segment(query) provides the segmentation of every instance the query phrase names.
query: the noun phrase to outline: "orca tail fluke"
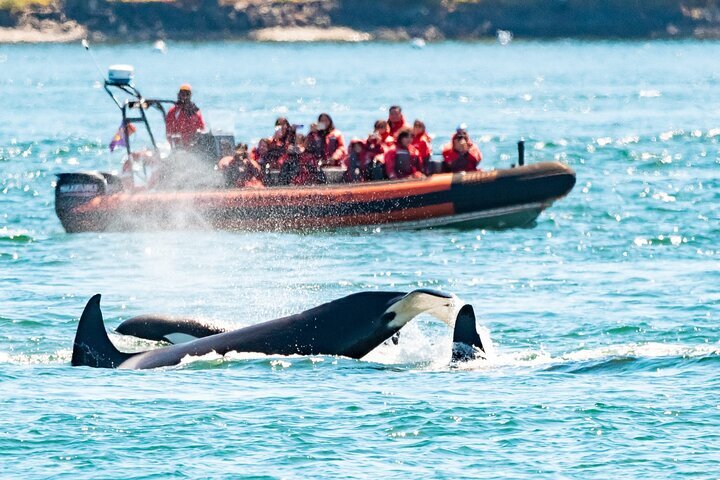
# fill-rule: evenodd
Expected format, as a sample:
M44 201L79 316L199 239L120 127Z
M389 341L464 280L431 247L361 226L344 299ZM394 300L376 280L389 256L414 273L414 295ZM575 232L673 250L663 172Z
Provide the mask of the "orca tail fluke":
M109 338L105 329L100 304L101 295L96 293L88 302L81 316L73 345L72 366L88 366L98 368L115 368L132 355L120 352L113 344Z
M458 312L455 324L453 335L452 362L463 362L473 360L480 357L484 357L486 352L476 326L476 319L473 307L466 303Z

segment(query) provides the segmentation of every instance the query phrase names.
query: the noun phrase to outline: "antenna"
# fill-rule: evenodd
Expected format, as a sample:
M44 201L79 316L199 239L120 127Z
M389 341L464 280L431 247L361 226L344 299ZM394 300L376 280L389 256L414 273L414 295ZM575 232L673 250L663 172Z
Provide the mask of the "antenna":
M89 54L92 59L95 66L102 80L105 81L105 76L103 72L100 68L95 57L91 49L90 51L90 46L88 41L87 39L83 39L81 43L82 43L82 45Z

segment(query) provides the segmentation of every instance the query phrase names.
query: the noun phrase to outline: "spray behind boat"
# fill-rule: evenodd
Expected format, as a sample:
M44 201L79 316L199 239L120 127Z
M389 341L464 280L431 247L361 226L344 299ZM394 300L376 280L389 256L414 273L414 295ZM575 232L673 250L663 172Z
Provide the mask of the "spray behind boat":
M211 132L198 134L194 144L189 148L178 148L173 138L169 138L171 147L169 162L164 162L147 113L153 109L160 114L160 121L164 122L167 112L165 107L176 104L173 100L145 98L133 84L134 68L130 65L111 65L108 71L108 78L104 82L104 89L122 113L121 125L111 145L124 146L130 162L140 161L143 169L143 176L147 176L144 163L150 158L156 166L164 167L162 186L175 189L194 188L204 186L219 186L217 179L212 179L216 162L223 156L232 155L234 148L234 135L216 135ZM147 132L152 149L143 151L132 151L132 133L138 129L143 129ZM183 173L182 178L169 178L175 173ZM133 173L137 166L131 165ZM124 92L125 98L120 97Z
M105 172L84 172L59 174L56 189L56 211L62 220L62 213L97 196L115 193L134 184L136 175L148 182L147 162L152 161L158 169L166 168L167 175L161 170L159 176L170 177L173 172L182 172L181 178L165 178L161 186L165 188L184 189L202 186L216 186L220 182L214 168L217 160L223 156L232 154L234 146L234 137L230 135L199 134L196 144L191 151L171 150L170 157L164 161L149 119L149 111L159 112L159 120L163 122L167 113L165 107L175 104L173 100L145 98L134 85L134 67L130 65L110 65L105 78L87 41L83 40L82 45L89 54L94 65L101 77L104 89L121 112L120 126L110 145L110 150L121 147L125 151L126 161L123 167L124 178ZM143 129L147 134L150 143L149 148L133 150L133 134L139 129Z

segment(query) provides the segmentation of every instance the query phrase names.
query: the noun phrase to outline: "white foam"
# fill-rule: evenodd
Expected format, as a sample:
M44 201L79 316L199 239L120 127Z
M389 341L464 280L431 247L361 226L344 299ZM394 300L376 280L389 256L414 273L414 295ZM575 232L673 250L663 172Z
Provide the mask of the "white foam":
M450 330L435 321L431 322L413 321L403 328L397 346L391 342L382 343L360 361L388 365L402 365L415 367L422 371L469 370L481 370L505 368L535 369L546 366L598 361L615 358L630 358L647 359L669 357L695 358L720 354L720 342L695 345L653 342L610 345L593 348L583 348L554 355L543 349L528 349L512 351L496 350L486 328L478 326L487 357L459 364L451 364L452 338ZM310 361L314 366L334 357L292 355L288 356L268 355L261 353L232 351L223 356L213 352L200 356L187 356L182 359L180 367L200 362L239 362L266 359L271 359L270 364L273 368L289 368L296 361ZM73 350L63 349L49 353L24 354L0 351L0 364L35 365L69 364ZM126 337L111 334L115 344L122 344L121 351L137 350L143 341L128 342Z
M213 351L203 355L195 356L187 355L182 358L179 365L182 366L194 363L201 362L218 362L224 360L224 356Z
M72 356L72 350L63 349L56 352L48 353L24 354L16 354L0 351L0 364L29 365L47 365L69 363Z
M557 355L553 355L542 349L531 349L512 352L505 352L491 357L486 360L475 360L460 367L465 370L509 367L528 368L596 361L615 358L654 358L673 357L694 358L712 355L720 355L720 343L689 346L681 344L671 343L647 342L649 343L633 343L605 346L568 352Z

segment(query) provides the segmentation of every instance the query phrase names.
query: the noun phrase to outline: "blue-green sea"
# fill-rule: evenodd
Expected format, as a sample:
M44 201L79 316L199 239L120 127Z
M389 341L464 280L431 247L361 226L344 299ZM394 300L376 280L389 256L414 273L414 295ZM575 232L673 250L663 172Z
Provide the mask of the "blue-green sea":
M251 141L270 134L277 115L305 125L326 110L346 137L365 136L390 105L400 104L409 120L421 117L435 136L435 152L462 121L484 151L483 169L504 168L515 162L516 140L526 139L528 161L557 160L577 170L576 188L539 217L536 228L511 230L342 231L311 234L195 231L66 234L55 216L53 191L56 172L120 168L121 156L106 147L120 123L119 112L101 88L100 75L81 45L0 45L0 477L5 478L681 478L719 478L720 450L720 42L519 42L504 46L495 43L383 44L276 45L245 43L170 44L164 56L147 44L93 46L99 64L130 63L136 67L136 84L147 97L173 98L180 83L192 83L195 99L213 129L233 129L239 140ZM302 310L357 291L372 289L408 290L420 287L445 290L472 304L494 341L495 357L454 369L449 364L451 331L428 316L411 323L396 346L383 346L361 361L331 357L270 357L248 354L192 359L177 367L146 371L103 370L69 366L78 317L90 296L99 292L108 329L139 313L159 312L202 317L229 327L247 325ZM112 333L111 339L124 350L147 346Z

